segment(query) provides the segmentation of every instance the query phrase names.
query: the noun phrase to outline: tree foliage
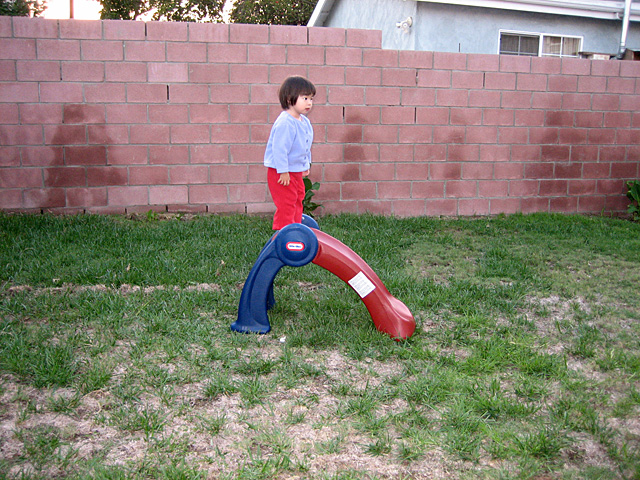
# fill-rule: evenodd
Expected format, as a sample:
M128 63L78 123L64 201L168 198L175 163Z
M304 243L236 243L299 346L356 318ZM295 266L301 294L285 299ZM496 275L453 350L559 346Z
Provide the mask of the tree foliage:
M176 0L99 0L102 6L101 19L117 19L134 20L144 13L152 12L152 20L194 22L217 22L222 21L222 10L224 6L225 0L188 0L184 1Z
M231 13L231 21L235 23L262 24L287 25L306 25L315 7L317 0L236 0Z
M38 0L0 0L0 16L28 16L33 15L34 17L40 15L46 8L46 3Z

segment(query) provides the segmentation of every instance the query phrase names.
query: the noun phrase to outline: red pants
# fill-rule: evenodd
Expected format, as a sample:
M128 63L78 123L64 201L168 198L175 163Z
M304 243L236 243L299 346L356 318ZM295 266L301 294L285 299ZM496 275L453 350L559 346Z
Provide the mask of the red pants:
M288 225L294 223L301 223L303 208L302 203L305 196L305 190L302 172L290 172L290 182L288 186L284 186L278 183L280 176L274 168L268 168L268 174L267 178L269 191L276 207L273 223L273 230L279 230Z

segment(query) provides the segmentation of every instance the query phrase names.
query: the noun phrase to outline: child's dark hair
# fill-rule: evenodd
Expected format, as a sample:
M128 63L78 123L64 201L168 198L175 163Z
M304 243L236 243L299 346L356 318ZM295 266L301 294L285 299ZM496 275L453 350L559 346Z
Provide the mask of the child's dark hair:
M283 109L286 110L290 107L296 104L299 96L304 95L312 96L316 94L316 89L312 82L301 76L290 76L284 80L279 90L279 97L280 103Z

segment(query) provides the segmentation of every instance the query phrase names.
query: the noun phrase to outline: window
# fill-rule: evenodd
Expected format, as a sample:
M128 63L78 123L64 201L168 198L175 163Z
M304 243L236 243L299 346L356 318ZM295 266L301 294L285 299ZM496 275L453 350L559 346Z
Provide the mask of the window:
M578 57L581 49L582 37L577 37L541 34L509 32L500 32L500 39L499 54L511 55L530 56L571 57Z

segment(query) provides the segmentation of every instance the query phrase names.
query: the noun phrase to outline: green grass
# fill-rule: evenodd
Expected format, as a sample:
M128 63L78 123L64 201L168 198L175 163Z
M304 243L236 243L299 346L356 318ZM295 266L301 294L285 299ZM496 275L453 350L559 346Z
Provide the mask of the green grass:
M399 343L377 332L360 298L334 275L314 265L282 269L276 280L276 306L269 314L273 332L263 336L234 334L228 327L235 320L242 285L262 246L270 238L270 219L242 216L169 217L45 216L0 215L0 446L0 480L67 478L76 480L165 479L385 479L389 478L496 479L638 479L640 470L640 225L622 219L537 214L465 219L411 218L342 215L320 218L321 228L353 249L373 268L393 295L408 305L418 322L415 336Z

